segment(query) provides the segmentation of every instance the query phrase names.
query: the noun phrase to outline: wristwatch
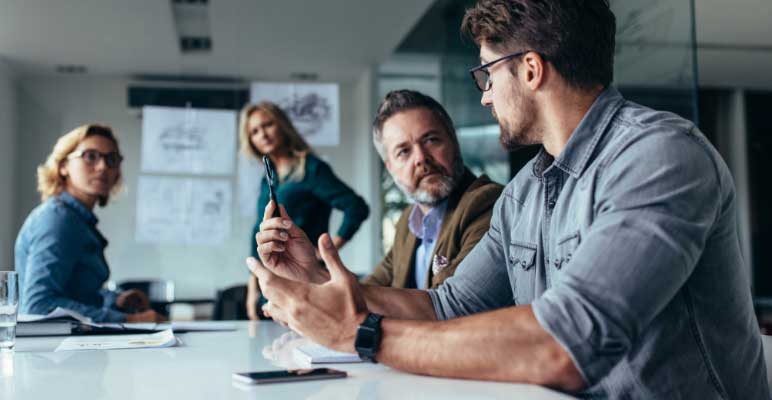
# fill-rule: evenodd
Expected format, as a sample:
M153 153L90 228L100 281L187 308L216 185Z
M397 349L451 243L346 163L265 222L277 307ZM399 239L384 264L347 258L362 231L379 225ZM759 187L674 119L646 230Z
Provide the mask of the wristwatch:
M355 341L355 348L360 358L365 361L376 363L375 357L378 350L381 338L381 321L384 316L377 314L369 313L358 329Z

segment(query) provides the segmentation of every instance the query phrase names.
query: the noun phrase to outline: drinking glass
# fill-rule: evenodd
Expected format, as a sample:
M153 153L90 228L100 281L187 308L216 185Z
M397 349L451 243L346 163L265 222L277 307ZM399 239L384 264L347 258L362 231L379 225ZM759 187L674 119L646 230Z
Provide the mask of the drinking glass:
M17 319L18 295L18 274L13 271L0 271L0 351L12 351L15 344L15 339Z

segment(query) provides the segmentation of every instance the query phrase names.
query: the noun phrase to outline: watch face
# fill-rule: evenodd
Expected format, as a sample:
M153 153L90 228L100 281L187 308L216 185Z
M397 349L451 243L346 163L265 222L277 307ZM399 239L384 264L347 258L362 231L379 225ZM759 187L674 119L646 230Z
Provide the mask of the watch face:
M355 346L356 348L373 349L375 346L375 336L371 330L364 331L360 329L360 334L357 336Z

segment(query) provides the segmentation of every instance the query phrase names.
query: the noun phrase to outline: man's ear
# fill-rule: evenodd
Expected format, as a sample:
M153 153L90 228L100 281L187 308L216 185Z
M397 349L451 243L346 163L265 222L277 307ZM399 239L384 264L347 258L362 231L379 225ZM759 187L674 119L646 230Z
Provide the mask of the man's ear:
M527 52L523 57L522 61L519 66L520 72L524 78L524 84L532 90L536 90L544 84L546 76L546 64L544 59L537 52Z

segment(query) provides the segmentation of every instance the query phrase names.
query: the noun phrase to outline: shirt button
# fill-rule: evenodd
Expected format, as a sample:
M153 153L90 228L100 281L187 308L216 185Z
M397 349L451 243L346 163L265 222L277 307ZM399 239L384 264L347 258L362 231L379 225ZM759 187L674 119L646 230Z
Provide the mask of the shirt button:
M556 201L554 200L550 200L548 203L549 208L554 208L556 204Z

